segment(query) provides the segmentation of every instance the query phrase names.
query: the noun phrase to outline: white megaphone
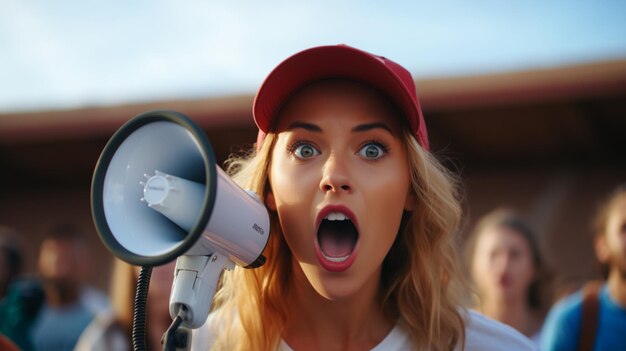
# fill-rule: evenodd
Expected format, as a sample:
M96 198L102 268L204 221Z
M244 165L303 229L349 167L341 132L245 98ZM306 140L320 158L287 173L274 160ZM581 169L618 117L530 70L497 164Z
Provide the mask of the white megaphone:
M170 301L170 314L173 318L184 314L183 325L197 329L206 321L219 276L224 268L230 269L235 264L249 268L261 266L266 260L262 253L267 243L270 230L267 209L254 193L246 192L234 183L216 164L213 150L204 132L186 116L172 111L153 111L135 117L120 128L108 142L99 159L93 176L91 197L92 213L98 234L105 245L114 255L131 264L142 266L155 266L177 259Z

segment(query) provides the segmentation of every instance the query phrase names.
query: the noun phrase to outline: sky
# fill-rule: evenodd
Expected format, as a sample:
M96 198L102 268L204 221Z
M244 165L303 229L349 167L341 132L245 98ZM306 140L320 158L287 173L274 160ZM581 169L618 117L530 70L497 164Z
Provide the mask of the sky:
M263 1L241 0L222 1L202 0L111 0L105 1L83 0L0 0L0 113L53 109L61 109L175 99L191 99L215 96L253 94L273 67L292 54L313 46L343 43L390 58L409 69L416 79L468 75L551 67L578 63L626 58L626 0L543 0L389 1L323 0L307 1L267 0Z

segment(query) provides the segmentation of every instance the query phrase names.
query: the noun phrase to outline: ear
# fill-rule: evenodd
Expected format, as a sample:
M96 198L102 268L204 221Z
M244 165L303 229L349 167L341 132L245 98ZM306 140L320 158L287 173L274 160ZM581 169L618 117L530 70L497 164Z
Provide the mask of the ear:
M269 190L266 195L265 200L265 204L270 210L275 211L277 210L276 205L275 199L272 191L270 190Z
M404 210L407 211L411 211L415 208L416 200L416 194L410 189L406 197L404 206Z
M609 260L610 256L610 252L607 243L606 235L602 234L598 235L597 234L595 241L594 240L594 245L596 256L599 262L603 264L607 264Z

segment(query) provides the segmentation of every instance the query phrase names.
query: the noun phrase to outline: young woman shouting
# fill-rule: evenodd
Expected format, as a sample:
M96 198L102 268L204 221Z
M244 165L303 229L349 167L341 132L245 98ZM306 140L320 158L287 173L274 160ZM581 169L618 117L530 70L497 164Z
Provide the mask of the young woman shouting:
M255 191L267 205L272 220L271 238L264 253L268 262L260 268L250 270L239 268L224 274L208 322L198 338L209 332L208 346L216 350L445 350L532 349L530 342L510 328L461 307L462 294L467 294L453 241L461 215L455 180L429 151L427 133L411 74L395 62L345 45L312 48L290 57L273 70L260 88L254 103L254 119L260 130L255 150L247 157L230 159L229 171L241 186Z

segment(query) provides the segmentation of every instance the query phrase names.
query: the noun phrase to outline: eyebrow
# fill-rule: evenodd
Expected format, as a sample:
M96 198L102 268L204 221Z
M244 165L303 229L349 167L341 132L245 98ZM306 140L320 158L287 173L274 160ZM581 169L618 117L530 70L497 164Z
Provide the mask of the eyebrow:
M392 129L387 125L379 122L373 123L361 124L352 128L351 132L362 132L369 131L375 129L382 129L387 131L394 136ZM301 122L294 122L288 126L286 130L301 129L313 132L322 132L322 128L316 125L311 123Z
M390 127L383 123L377 122L376 123L362 124L356 126L351 130L354 132L362 132L371 130L376 129L383 129L387 131L391 134L394 135L394 134Z
M322 128L314 124L302 122L294 122L287 127L287 130L300 129L304 129L308 131L315 132L322 132Z

